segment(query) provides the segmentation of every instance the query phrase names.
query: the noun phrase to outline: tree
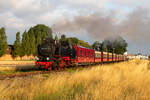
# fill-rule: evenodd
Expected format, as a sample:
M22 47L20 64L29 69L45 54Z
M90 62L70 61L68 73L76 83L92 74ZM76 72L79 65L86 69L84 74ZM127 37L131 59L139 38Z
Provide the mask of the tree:
M38 35L36 41L37 39L36 43L36 47L37 46L42 43L42 37L41 39L42 35L41 37L41 32L38 32Z
M21 56L21 47L20 36L20 32L17 32L16 37L16 39L13 45L14 45L14 50L12 52L13 57Z
M79 39L75 37L69 37L71 38L66 38L68 39L70 43L77 45L78 45Z
M111 40L112 39L106 39L102 42L103 46L103 48L102 46L103 51L109 52L113 52L113 44Z
M138 53L137 55L142 55L142 53Z
M81 46L88 48L92 48L91 47L88 42L82 41L84 40L79 40L79 39L75 37L71 37L67 38L65 37L67 36L63 35L61 36L61 40L67 40L72 44L78 45Z
M98 41L95 41L92 45L92 47L93 49L98 51L102 50L101 46L103 45Z
M21 56L28 55L30 55L30 45L29 36L27 32L25 31L27 30L25 30L22 37L22 45L21 43L22 51Z
M35 26L30 28L28 32L27 33L29 37L27 37L25 38L29 38L29 51L28 55L36 55L37 53L37 49L38 45L40 45L41 44L43 39L46 38L53 38L52 33L51 27L50 29L48 26L41 24L39 24Z
M30 55L36 55L36 50L37 46L36 48L36 42L34 34L33 29L31 28L28 33L29 37L30 37L29 40L30 43L29 48Z
M150 55L148 57L150 60Z
M5 53L6 55L6 51L8 47L7 41L7 37L5 32L5 28L3 26L0 30L0 57L4 55Z
M58 36L56 34L55 39L56 40L58 40Z
M88 48L92 48L91 47L88 43L89 42L84 42L83 40L79 40L78 45Z
M118 36L114 38L109 38L105 39L102 43L104 52L105 51L112 52L119 54L124 54L127 50L128 43L127 45L127 43L122 37Z
M67 39L65 34L61 35L61 40L64 41Z
M40 33L41 36L41 40L43 38L49 37L47 38L53 38L52 33L52 29L47 26L42 24L39 24L33 27L33 29L31 26L30 30L32 28L35 36L36 39ZM36 40L36 42L37 42L37 41Z

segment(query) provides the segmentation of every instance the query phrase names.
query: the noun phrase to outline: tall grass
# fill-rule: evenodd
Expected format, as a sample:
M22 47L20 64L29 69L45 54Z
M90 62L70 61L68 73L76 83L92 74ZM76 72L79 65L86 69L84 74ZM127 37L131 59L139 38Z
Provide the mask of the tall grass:
M92 69L88 69L76 72L71 74L66 72L58 74L51 74L49 77L37 76L22 78L17 78L13 80L8 80L0 81L0 99L5 100L149 100L150 98L150 73L149 69L150 65L148 61L134 60L133 61L118 63L93 67Z

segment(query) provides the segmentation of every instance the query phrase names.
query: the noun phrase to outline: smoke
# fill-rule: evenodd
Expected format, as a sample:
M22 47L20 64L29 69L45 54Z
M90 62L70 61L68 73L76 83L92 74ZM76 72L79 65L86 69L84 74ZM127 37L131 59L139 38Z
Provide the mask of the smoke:
M122 22L120 25L120 32L124 33L131 42L136 42L141 43L150 42L150 17L149 15L150 13L148 10L139 8L135 10L127 16L127 19L123 21Z
M82 33L83 31L87 33L87 35L92 36L92 38L102 39L108 36L112 35L112 34L115 30L115 23L111 15L107 15L107 16L101 13L96 13L86 16L75 16L73 19L73 20L64 19L55 23L56 24L52 26L54 27L52 27L54 31L63 32L71 32Z
M89 36L93 39L101 41L108 37L114 37L119 35L126 39L130 42L138 43L143 44L141 43L149 42L150 44L150 21L149 10L141 8L137 8L134 10L126 16L125 17L124 19L116 19L116 17L115 13L111 12L110 14L106 14L99 12L98 14L97 12L90 15L84 16L75 16L72 20L66 19L68 18L61 20L57 21L52 27L54 31L63 32L74 32L79 33L86 32L88 36Z

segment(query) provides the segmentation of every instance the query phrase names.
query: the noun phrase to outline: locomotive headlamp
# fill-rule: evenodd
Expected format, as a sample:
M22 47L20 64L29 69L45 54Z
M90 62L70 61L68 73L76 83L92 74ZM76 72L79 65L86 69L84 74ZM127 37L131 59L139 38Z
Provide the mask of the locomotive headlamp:
M48 60L49 60L49 57L45 58Z

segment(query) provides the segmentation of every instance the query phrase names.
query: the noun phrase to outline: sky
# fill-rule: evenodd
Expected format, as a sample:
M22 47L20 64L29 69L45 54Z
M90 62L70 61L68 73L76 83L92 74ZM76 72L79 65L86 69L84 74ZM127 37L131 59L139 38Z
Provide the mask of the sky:
M68 36L72 36L77 37L82 40L88 41L91 45L95 41L102 41L108 37L113 37L119 35L123 37L128 43L128 52L136 54L136 53L141 52L144 54L150 54L150 45L149 47L150 41L150 0L0 0L0 27L5 27L8 38L8 43L12 45L15 40L15 36L18 31L22 33L37 24L43 24L47 25L53 29L54 33L58 33L65 34Z

